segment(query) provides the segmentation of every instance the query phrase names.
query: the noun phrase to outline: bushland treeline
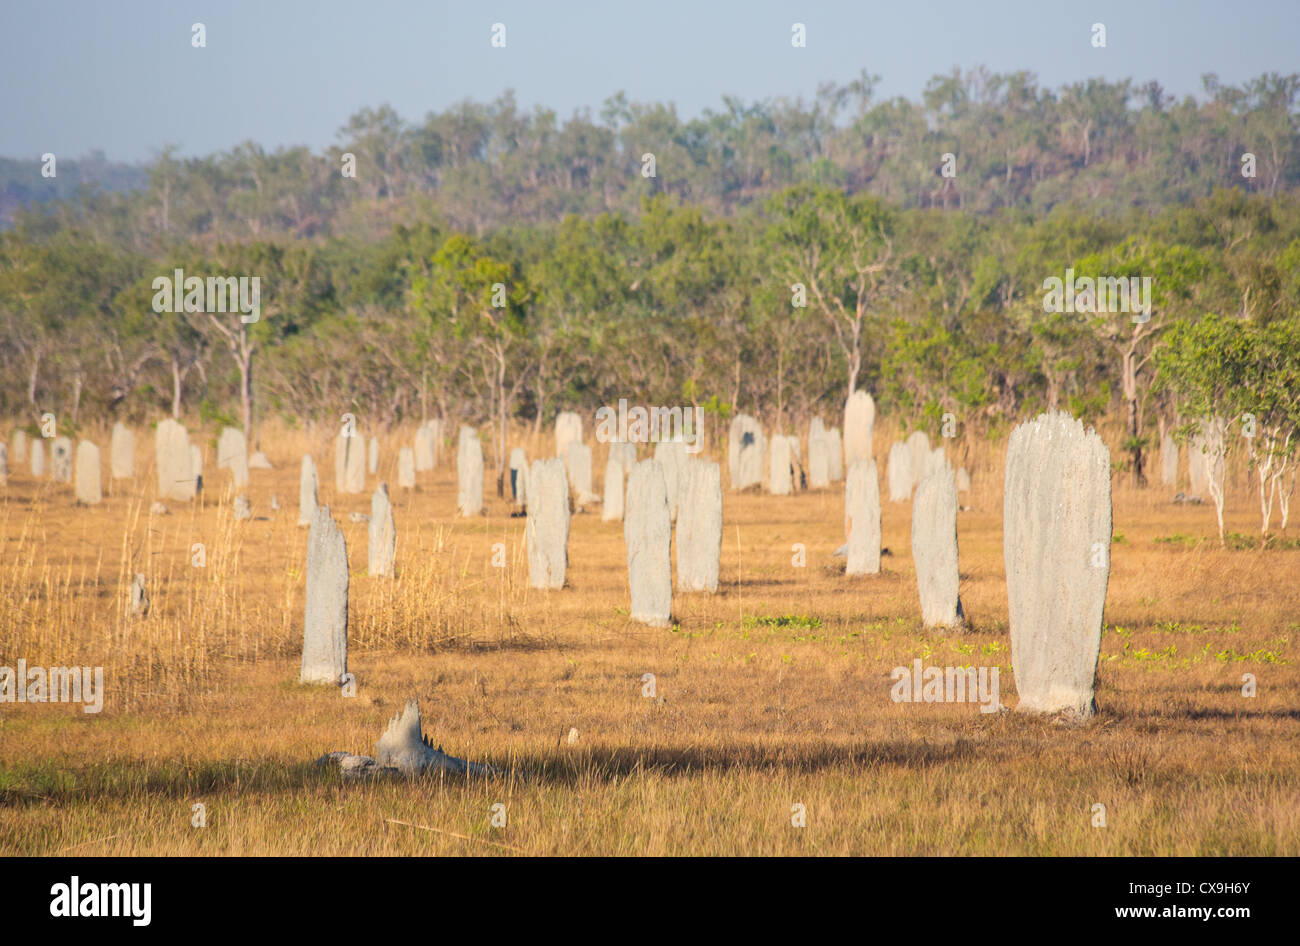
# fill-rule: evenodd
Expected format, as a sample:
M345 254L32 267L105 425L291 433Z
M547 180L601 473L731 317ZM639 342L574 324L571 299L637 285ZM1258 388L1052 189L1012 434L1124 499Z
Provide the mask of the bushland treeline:
M38 162L0 159L0 226L24 204L83 191L81 200L54 209L64 222L94 216L97 235L150 254L173 239L202 238L219 242L285 236L382 235L392 219L437 209L449 227L479 235L503 225L554 223L569 214L635 213L646 194L667 193L719 216L762 202L798 183L874 195L900 208L945 207L985 213L1010 207L1041 214L1062 203L1084 203L1100 214L1186 203L1226 185L1274 196L1300 185L1296 119L1300 74L1265 74L1236 87L1204 75L1202 98L1174 99L1156 82L1090 80L1054 89L1041 88L1031 73L996 74L981 68L933 77L918 101L877 97L878 77L864 73L847 84L824 83L814 98L747 103L731 97L694 119L682 119L670 103L632 103L621 93L606 100L597 117L582 111L564 120L548 109L523 110L509 92L489 104L468 101L409 123L388 106L359 110L338 131L338 145L319 152L296 146L267 151L252 141L211 156L186 158L167 146L144 169L60 155L56 178L41 178ZM656 177L646 180L640 174L645 154L656 155ZM357 178L342 177L343 155L356 158ZM943 175L944 154L954 155L957 176ZM1244 154L1254 154L1254 175L1241 175Z
M255 427L269 413L294 423L351 412L377 426L433 415L477 423L548 423L556 411L618 402L697 405L721 419L740 409L787 430L816 412L835 419L849 390L865 386L892 415L933 430L951 412L965 437L984 437L1043 407L1060 406L1090 421L1112 413L1128 432L1120 448L1136 478L1157 435L1178 423L1251 405L1279 431L1300 429L1300 209L1296 101L1300 76L1265 76L1236 89L1207 77L1205 101L1170 102L1156 84L1091 82L1048 92L1027 76L975 73L935 78L920 102L872 102L873 76L821 91L814 102L740 104L682 123L670 106L608 101L599 121L520 112L509 95L488 106L468 103L407 126L388 108L356 114L327 154L246 145L210 158L179 160L168 150L147 168L148 186L121 192L88 191L22 212L0 239L0 412L32 422L49 410L73 428L84 420L182 415ZM235 312L156 313L153 281L180 268L188 275L259 276L262 288L260 320L244 324ZM1075 277L1151 277L1148 314L1044 312L1044 279ZM356 178L340 174L344 152L356 157ZM655 177L645 176L644 154L654 153ZM1255 177L1241 173L1249 151Z

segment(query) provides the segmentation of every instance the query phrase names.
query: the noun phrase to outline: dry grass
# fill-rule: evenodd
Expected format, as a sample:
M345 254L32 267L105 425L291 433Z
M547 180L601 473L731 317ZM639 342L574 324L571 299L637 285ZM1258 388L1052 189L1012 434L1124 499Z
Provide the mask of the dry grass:
M846 579L831 553L841 542L841 491L782 498L726 494L721 593L676 597L671 631L629 624L621 526L587 513L573 519L568 588L551 594L527 589L521 521L493 496L482 520L454 519L454 472L445 459L411 496L394 489L400 577L380 581L365 576L366 527L346 517L369 508L369 494L334 497L328 437L280 431L262 441L277 469L253 474L254 521L236 524L210 449L206 499L152 519L151 438L138 437L138 478L93 509L76 509L70 489L16 473L0 494L0 665L104 665L108 696L99 716L65 705L0 705L0 854L1120 854L1300 854L1300 667L1293 641L1300 626L1300 550L1223 551L1213 542L1155 540L1213 534L1212 509L1166 505L1164 493L1116 490L1114 553L1094 722L1075 730L1013 713L982 715L974 705L896 704L889 699L890 669L919 657L928 665L1000 665L1003 703L1014 705L1001 544L1000 459L987 461L959 523L963 600L975 626L969 633L938 635L921 630L910 553L908 504L885 505L885 573L872 579ZM349 666L360 683L357 698L298 685L306 531L296 527L298 457L311 448L353 562ZM409 695L419 696L426 730L450 752L508 768L503 779L432 778L352 784L310 763L333 748L369 752L383 725ZM128 577L137 570L149 575L152 613L143 621L125 618ZM1249 534L1256 527L1250 495L1241 491L1229 507L1231 529ZM395 484L396 436L385 438L381 477ZM506 544L508 567L491 567L493 543ZM1240 695L1245 672L1259 678L1255 700ZM193 804L207 806L207 828L190 827ZM807 806L807 828L791 827L792 804ZM655 673L658 698L642 697L642 674ZM1107 828L1091 827L1091 806L1106 805ZM792 544L806 544L807 568L792 567ZM207 567L191 567L194 542L206 545ZM492 828L491 807L505 804L508 826Z

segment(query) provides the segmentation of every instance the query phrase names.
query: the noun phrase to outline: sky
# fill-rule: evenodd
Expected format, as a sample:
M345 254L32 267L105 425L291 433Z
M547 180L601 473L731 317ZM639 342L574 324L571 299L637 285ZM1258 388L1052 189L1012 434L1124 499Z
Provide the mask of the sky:
M1300 72L1300 0L1123 0L987 0L983 2L782 0L673 0L392 2L388 0L84 0L0 0L0 155L27 159L49 152L74 158L99 148L112 160L144 161L169 144L185 155L211 154L251 140L267 148L304 144L316 150L339 142L338 130L356 110L388 103L408 122L466 99L485 102L512 88L521 106L553 108L562 119L585 107L598 117L602 101L621 90L633 101L673 102L684 119L721 106L724 94L753 100L814 95L820 81L848 82L864 69L881 77L876 97L917 99L932 75L983 65L995 72L1031 71L1049 88L1092 77L1156 79L1174 96L1200 95L1206 71L1234 86L1265 72ZM806 24L807 48L791 47L791 25ZM1106 25L1106 49L1091 46L1093 23ZM505 24L506 48L490 45L494 23ZM191 45L193 23L205 24L206 48Z

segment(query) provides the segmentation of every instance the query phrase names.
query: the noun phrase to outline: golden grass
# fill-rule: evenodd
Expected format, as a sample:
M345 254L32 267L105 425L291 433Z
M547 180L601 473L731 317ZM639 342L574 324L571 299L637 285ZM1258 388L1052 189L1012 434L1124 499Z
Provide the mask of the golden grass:
M977 459L976 490L959 519L963 600L974 629L943 635L921 629L910 553L908 504L885 504L883 575L848 580L830 553L842 542L842 490L782 498L726 493L720 594L675 597L676 628L656 631L629 623L621 525L600 523L598 511L573 518L568 588L550 593L527 589L522 522L492 495L483 519L456 520L454 470L445 458L412 495L393 488L400 573L396 581L365 576L366 525L348 522L349 512L369 512L369 495L334 496L330 437L276 430L261 442L277 469L253 473L254 522L234 523L226 475L209 466L206 498L152 518L151 437L138 434L136 481L109 485L101 507L76 509L70 489L14 472L0 497L0 665L103 665L108 696L98 716L69 705L0 705L0 854L1110 854L1300 854L1300 677L1293 640L1300 625L1300 550L1220 551L1216 542L1156 542L1158 537L1214 535L1212 509L1167 505L1165 492L1116 489L1113 559L1094 720L1080 729L964 705L891 702L889 671L921 657L927 665L999 665L1003 703L1014 705L1001 544L1000 451ZM306 530L295 527L299 456L311 449L353 562L349 666L359 681L357 698L299 684ZM438 777L351 783L310 763L331 749L367 752L407 697L418 696L427 732L449 752L508 769L501 779ZM126 618L127 583L136 570L148 574L152 611L144 621ZM1243 489L1229 505L1230 529L1253 533L1256 509ZM380 477L393 485L399 435L386 436ZM1241 696L1243 672L1258 677L1258 697ZM807 568L792 567L793 543L807 546ZM190 826L194 804L207 806L207 828ZM190 565L194 542L206 545L206 568ZM807 827L791 827L793 804L806 805ZM1092 827L1092 805L1106 805L1107 828ZM506 805L507 826L491 827L492 805ZM507 568L491 566L495 542L507 547ZM642 697L644 673L656 675L657 698Z

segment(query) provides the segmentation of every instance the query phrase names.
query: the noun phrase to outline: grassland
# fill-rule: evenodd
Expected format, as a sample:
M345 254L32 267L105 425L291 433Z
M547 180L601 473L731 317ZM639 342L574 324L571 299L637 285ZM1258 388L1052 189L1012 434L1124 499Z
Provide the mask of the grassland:
M598 509L573 517L568 588L558 592L528 590L522 521L493 495L483 519L456 520L454 466L446 460L411 493L394 489L399 575L394 581L365 576L366 525L350 522L380 478L395 484L396 446L410 435L383 437L383 464L363 495L334 495L330 437L277 430L262 442L276 469L252 474L253 522L234 523L227 473L216 474L206 433L208 486L201 500L153 517L152 441L139 435L136 480L110 485L102 506L76 508L71 489L15 471L0 493L0 665L103 665L107 694L99 715L68 705L0 705L0 854L373 854L1072 854L1195 855L1300 853L1300 551L1291 546L1219 548L1211 508L1169 504L1167 491L1116 488L1112 567L1093 721L1076 729L1013 713L981 714L975 704L892 703L889 671L906 664L1000 666L1002 703L1015 706L1002 556L1000 452L979 459L959 523L962 596L972 629L943 635L921 629L910 551L908 503L885 505L883 575L848 579L831 553L842 541L842 490L783 497L726 493L720 593L675 597L673 629L653 630L629 623L622 526L600 522ZM311 449L322 472L321 495L345 530L352 567L349 665L359 681L356 698L298 684L307 530L296 527L298 458ZM386 720L418 696L427 732L450 753L506 768L503 778L438 777L350 782L312 762L330 749L370 752ZM1243 482L1228 503L1229 529L1246 535L1257 529L1257 512ZM143 621L126 618L127 582L136 570L148 574L152 611ZM1243 673L1256 676L1257 696L1242 696ZM794 804L806 806L806 828L790 824ZM494 804L505 805L506 827L491 826ZM206 828L191 826L195 804L206 807ZM506 567L493 567L493 544L504 544ZM792 565L795 543L806 546L806 567ZM655 698L642 696L645 673L655 674ZM1093 827L1095 804L1105 805L1106 827ZM206 565L194 567L194 543L203 543Z

